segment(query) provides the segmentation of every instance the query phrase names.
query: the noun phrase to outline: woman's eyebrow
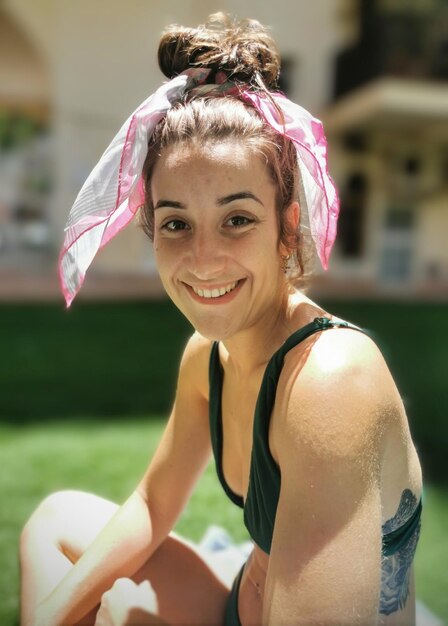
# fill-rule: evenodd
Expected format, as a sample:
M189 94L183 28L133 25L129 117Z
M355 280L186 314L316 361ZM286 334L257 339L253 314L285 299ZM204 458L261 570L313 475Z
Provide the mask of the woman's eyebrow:
M162 199L157 202L157 203L154 208L154 210L164 207L169 208L187 209L186 208L186 207L183 203L175 201Z
M232 194L219 198L217 202L219 206L225 205L230 203L236 200L245 199L252 199L263 206L264 206L260 199L251 192L247 191L242 191L244 192L240 192Z
M222 206L230 203L237 200L244 199L251 199L264 206L260 199L251 192L247 191L234 193L217 199L218 206ZM155 204L154 210L161 208L166 208L187 209L186 205L180 202L166 199L161 199Z

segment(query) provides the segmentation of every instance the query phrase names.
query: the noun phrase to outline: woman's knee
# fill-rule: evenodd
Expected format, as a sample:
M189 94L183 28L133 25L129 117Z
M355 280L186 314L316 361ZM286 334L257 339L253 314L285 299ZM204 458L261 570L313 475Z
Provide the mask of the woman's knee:
M76 490L62 490L50 494L40 502L27 521L21 533L21 546L26 545L30 540L32 541L38 536L39 540L58 544L66 538L71 538L78 544L89 544L114 513L117 507L114 503L89 493Z
M59 516L70 507L72 501L75 496L76 492L69 490L65 490L63 491L53 492L45 497L34 510L24 525L21 536L23 540L28 538L30 534L37 525L41 525L45 523L50 524Z

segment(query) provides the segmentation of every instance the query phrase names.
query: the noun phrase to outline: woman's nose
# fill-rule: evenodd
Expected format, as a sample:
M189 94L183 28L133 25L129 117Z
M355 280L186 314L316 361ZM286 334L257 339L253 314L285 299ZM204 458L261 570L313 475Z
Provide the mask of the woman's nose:
M222 242L218 236L209 232L204 231L196 233L191 243L191 263L190 270L198 279L205 280L221 275L225 266L225 255Z

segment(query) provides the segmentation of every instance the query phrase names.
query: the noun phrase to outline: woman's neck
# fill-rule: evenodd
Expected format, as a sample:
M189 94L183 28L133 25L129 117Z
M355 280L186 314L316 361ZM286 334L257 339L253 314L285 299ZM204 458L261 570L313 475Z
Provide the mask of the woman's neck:
M301 324L300 319L302 315L300 311L300 305L306 302L313 303L297 290L293 294L285 293L283 298L279 298L277 307L271 307L266 315L261 317L253 325L226 339L221 342L224 348L224 364L230 366L238 376L248 376L260 368L265 366L273 354L284 342Z

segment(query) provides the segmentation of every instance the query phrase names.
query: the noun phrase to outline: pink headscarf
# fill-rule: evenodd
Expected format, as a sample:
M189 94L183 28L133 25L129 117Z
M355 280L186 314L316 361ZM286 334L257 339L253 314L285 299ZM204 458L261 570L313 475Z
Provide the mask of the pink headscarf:
M68 308L82 286L87 271L97 252L131 221L145 200L142 170L148 148L148 142L157 124L174 104L181 100L185 93L201 84L206 89L216 87L225 94L226 85L203 85L211 70L200 68L191 68L162 85L135 110L118 132L87 179L78 195L70 212L59 260L59 274L62 291ZM339 205L337 191L327 169L327 144L322 124L307 111L289 100L282 93L270 93L270 98L264 93L233 85L227 92L235 93L244 101L254 106L263 119L278 132L293 141L297 151L301 185L299 191L300 209L307 212L311 234L323 268L327 269L331 249L335 239ZM284 115L282 120L273 102Z

